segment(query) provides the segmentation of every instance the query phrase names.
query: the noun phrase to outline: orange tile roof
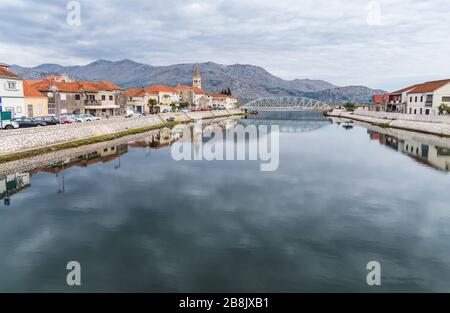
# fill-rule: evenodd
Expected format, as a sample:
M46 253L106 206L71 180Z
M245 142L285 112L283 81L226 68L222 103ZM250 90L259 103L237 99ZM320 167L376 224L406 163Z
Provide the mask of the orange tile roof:
M224 99L229 98L235 99L235 97L223 94L211 94L210 96L214 98Z
M77 82L64 82L54 80L51 76L41 80L29 81L29 84L35 85L39 91L50 91L53 85L56 87L58 91L63 92L73 93L86 92L91 92L95 93L99 91L112 91L117 90L122 91L123 89L108 81L94 82L79 81Z
M169 86L159 85L154 85L145 89L145 91L149 93L166 92L177 92L175 88Z
M128 97L143 97L145 94L145 89L143 88L131 88L127 90L126 89L125 95Z
M401 89L390 93L391 95L402 94L402 93L410 90L416 87L418 85L414 85L404 88Z
M4 77L17 79L21 79L21 77L9 70L8 69L6 65L2 64L0 66L0 77Z
M39 91L38 86L39 83L36 83L36 81L30 80L26 80L23 82L24 90L24 96L26 97L43 98L47 98L44 94Z
M201 89L197 87L190 86L186 86L180 85L174 88L174 89L179 92L181 91L190 90L194 91L194 93L199 94L205 94L205 92Z
M447 80L432 81L421 84L416 85L415 88L408 92L408 94L421 93L432 92L450 83L450 79L445 79Z
M97 83L96 82L97 88L98 90L115 91L124 91L124 89L116 85L111 82L104 80Z

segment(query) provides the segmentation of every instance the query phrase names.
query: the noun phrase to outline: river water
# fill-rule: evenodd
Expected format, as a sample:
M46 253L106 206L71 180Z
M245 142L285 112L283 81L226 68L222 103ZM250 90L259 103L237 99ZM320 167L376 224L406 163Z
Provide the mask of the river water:
M450 141L441 138L326 119L318 113L264 113L238 121L220 121L217 127L231 131L235 125L280 125L279 169L271 172L260 171L260 161L175 161L171 155L171 141L180 138L179 132L166 131L151 139L117 145L36 168L0 176L0 192L8 191L10 205L2 198L0 208L0 292L48 291L205 292L418 291L450 291ZM66 282L68 261L77 261L81 266L81 287L69 287ZM381 286L370 287L366 281L367 265L371 260L381 263Z

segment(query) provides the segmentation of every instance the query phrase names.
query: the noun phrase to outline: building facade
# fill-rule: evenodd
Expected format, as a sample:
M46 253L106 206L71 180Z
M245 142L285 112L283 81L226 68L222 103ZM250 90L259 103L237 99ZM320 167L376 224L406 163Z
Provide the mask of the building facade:
M23 81L24 89L24 99L26 116L30 118L41 116L48 116L48 99L47 95L39 91L36 85L35 81L28 80Z
M237 98L228 95L222 94L213 94L212 96L211 94L212 100L212 106L213 108L226 109L235 109L237 106L238 101Z
M24 93L23 82L22 78L17 75L9 70L8 66L4 64L0 64L0 102L1 110L11 112L12 117L21 117L26 115L24 104Z
M412 89L407 92L407 112L405 112L409 114L424 115L439 115L439 108L441 104L445 104L450 107L450 79L447 80L433 81L417 85Z

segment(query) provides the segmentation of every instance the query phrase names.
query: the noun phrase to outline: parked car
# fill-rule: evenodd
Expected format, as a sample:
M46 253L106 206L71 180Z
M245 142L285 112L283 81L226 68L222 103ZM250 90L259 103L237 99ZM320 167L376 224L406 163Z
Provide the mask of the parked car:
M137 111L131 109L127 109L125 113L126 118L127 117L130 117L143 116L143 114Z
M14 118L13 121L17 123L19 126L19 128L38 127L45 126L47 125L46 122L35 120L31 118L22 117L20 118Z
M99 117L94 116L90 114L80 114L79 116L83 118L85 122L86 121L94 121L101 120L101 118Z
M174 122L175 121L175 117L169 117L165 120L168 122Z
M79 115L72 115L71 117L75 123L86 122L91 121L91 120L82 115L78 114Z
M74 123L75 121L72 117L71 115L61 115L60 119L60 123L63 124L67 124Z
M188 113L191 111L188 109L181 109L180 112L184 113Z
M48 125L55 125L60 124L60 120L53 116L40 116L42 117L37 117L33 118L34 120L39 121L45 122Z
M12 120L2 120L1 123L1 128L7 130L15 129L19 128L19 124L16 122Z

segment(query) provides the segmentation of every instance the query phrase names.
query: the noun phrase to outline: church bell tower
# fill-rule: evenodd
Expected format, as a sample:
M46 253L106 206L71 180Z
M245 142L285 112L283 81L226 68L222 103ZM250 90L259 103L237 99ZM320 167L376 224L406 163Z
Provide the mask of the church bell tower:
M202 89L202 80L200 72L199 66L196 66L193 77L193 87L198 87L196 88Z

